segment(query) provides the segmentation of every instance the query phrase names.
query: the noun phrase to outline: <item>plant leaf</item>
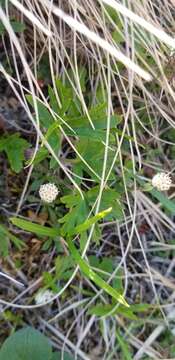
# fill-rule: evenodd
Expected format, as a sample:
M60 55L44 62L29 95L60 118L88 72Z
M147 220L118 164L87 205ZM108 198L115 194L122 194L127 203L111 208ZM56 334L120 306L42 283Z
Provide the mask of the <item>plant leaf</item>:
M94 272L86 262L82 259L75 246L72 240L68 240L68 246L71 253L74 259L79 266L82 272L91 280L98 286L110 295L116 300L120 303L127 307L129 307L128 303L125 300L123 296L114 289L99 276Z
M117 315L119 314L126 318L130 319L131 320L138 320L137 316L133 313L131 306L129 308L122 305L119 305L115 310L115 305L117 304L98 304L93 307L89 309L88 314L95 315L99 317L105 317Z
M26 27L24 23L18 22L20 21L11 20L10 23L15 33L20 33L24 31Z
M6 227L0 224L0 254L4 257L8 256L9 239L12 242L17 249L21 250L21 248L25 246L24 242L23 241L19 239L6 229Z
M25 139L21 138L19 134L17 133L16 133L6 137L5 139L3 138L0 139L0 151L5 151L7 155L12 170L18 173L20 172L23 166L23 161L25 160L24 153L25 149L26 149L30 146L28 142Z
M105 210L101 212L100 212L94 216L84 222L84 223L77 226L76 227L70 234L72 235L81 233L87 230L94 224L98 221L105 217L107 215L112 211L112 208L109 208Z
M74 358L70 355L68 353L64 353L63 359L62 356L61 352L56 352L54 353L53 354L51 360L63 360L61 359L66 360L74 360Z
M8 250L9 242L8 233L5 228L1 225L0 226L0 254L4 257L8 256Z
M59 128L60 122L59 120L55 121L51 114L48 110L46 106L41 101L37 99L37 104L39 119L41 124L47 131L45 137L49 144L52 148L56 155L57 155L61 145L61 133ZM50 168L52 168L57 164L56 160L52 157L51 156L50 164ZM31 95L27 95L26 97L30 104L33 106L33 100ZM40 161L44 159L44 153L42 150L42 155L40 157ZM45 157L47 157L48 153L49 152L45 152ZM42 146L40 150L41 152L42 148ZM38 162L38 157L37 160Z
M175 202L171 200L167 199L169 198L167 197L163 194L157 190L156 189L152 189L151 191L150 189L150 193L161 203L163 207L170 211L174 216L175 214Z
M0 351L0 360L38 360L51 360L52 353L52 349L47 338L42 334L38 331L29 327L27 327L16 332L8 338L3 344Z
M4 34L6 30L5 26L3 24L1 20L0 23L0 34L1 36L4 35Z
M55 228L52 228L37 224L30 221L21 219L14 217L10 218L10 220L13 224L14 225L26 231L35 233L36 234L40 236L55 237L59 235L59 229Z
M134 358L131 355L131 353L129 349L127 341L121 336L119 332L116 331L116 337L121 348L123 355L122 359L125 360L131 360Z
M73 195L69 195L65 196L60 199L62 203L66 205L66 207L70 208L70 211L63 217L58 222L63 224L63 225L61 229L61 233L64 235L69 234L74 230L76 226L84 222L88 216L88 207L85 201L81 198L79 194L75 194Z
M63 224L64 224L61 229L63 236L67 234L74 234L77 230L77 226L81 225L85 222L88 217L89 212L97 198L99 193L99 185L91 189L83 194L84 195L84 199L81 198L80 194L76 193L69 195L64 196L60 199L63 204L68 208L69 208L69 212L65 216L58 221ZM100 212L101 212L108 208L112 207L111 211L105 214L108 220L117 219L123 218L122 207L119 201L119 194L115 190L111 189L104 189L102 196L100 207ZM81 226L78 230L79 231L81 230Z
M55 265L56 269L55 268L56 275L56 279L58 280L63 279L63 280L67 279L68 276L68 279L70 274L72 271L72 267L73 269L74 262L72 258L72 256L58 256L55 261Z

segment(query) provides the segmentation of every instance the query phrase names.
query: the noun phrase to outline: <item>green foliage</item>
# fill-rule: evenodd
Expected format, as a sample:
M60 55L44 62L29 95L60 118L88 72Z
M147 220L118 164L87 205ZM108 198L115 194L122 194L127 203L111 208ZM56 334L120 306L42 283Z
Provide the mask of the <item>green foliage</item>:
M29 360L33 359L34 360L47 360L51 359L52 351L51 347L47 338L39 332L29 327L27 327L18 331L10 336L4 343L0 351L0 360L23 360L21 359Z
M109 188L105 188L103 191L101 200L100 205L100 211L102 211L106 208L109 208L111 205L112 209L111 212L108 214L107 219L108 220L113 220L115 219L120 220L123 218L123 214L122 210L123 208L120 201L120 197L121 197L120 193L115 190L116 189ZM92 206L98 196L100 188L98 187L100 186L95 186L87 192L86 195L88 203Z
M66 195L59 200L70 210L67 214L58 221L63 225L61 229L63 235L69 234L73 232L76 227L81 224L86 220L93 205L95 201L98 196L99 190L99 186L96 186L88 191L83 193L85 199L82 199L79 193L75 193L72 195ZM104 189L102 196L100 207L100 211L103 211L108 208L112 207L111 211L106 214L108 220L115 219L121 219L123 214L122 213L122 209L121 204L119 200L120 196L115 190L111 189Z
M5 28L2 22L0 22L0 35L3 35L5 32Z
M10 22L11 25L15 33L20 33L24 31L25 29L26 28L24 23L19 22L12 19ZM1 20L0 23L0 36L4 35L6 33L6 29Z
M101 277L105 280L109 279L108 278L116 268L116 263L114 258L111 258L103 256L101 259L96 257L97 256L89 256L88 260L92 268L99 273ZM112 283L113 287L119 292L121 293L125 290L123 288L122 277L123 273L121 269L119 269L113 278Z
M14 172L18 173L22 170L23 164L24 159L25 161L24 152L30 145L24 138L23 140L18 133L14 133L16 134L9 135L0 139L0 152L3 151L5 152L8 158L11 168Z
M88 215L88 207L84 199L81 198L80 194L76 194L72 195L67 195L63 197L60 199L62 203L66 205L66 207L70 209L70 210L65 216L58 220L62 224L64 224L61 229L62 234L65 235L70 233L75 227L76 226L84 222L86 219Z
M8 321L12 323L14 327L23 325L23 323L22 316L19 314L15 314L11 311L10 310L6 310L3 314L3 318Z
M132 80L124 65L99 53L85 66L75 64L75 55L65 43L66 55L62 65L60 78L53 79L50 69L50 62L53 58L53 70L60 69L54 52L48 56L47 45L33 66L34 74L43 93L43 98L38 90L35 100L38 108L39 125L43 136L40 140L37 153L33 162L34 168L31 175L27 196L27 206L22 209L21 218L13 217L11 223L21 229L36 235L38 239L43 239L41 250L48 253L49 265L42 274L42 288L58 292L70 278L76 267L80 270L65 295L71 305L74 300L81 304L94 298L95 291L82 279L89 279L103 293L88 311L87 315L95 315L106 343L106 358L111 359L116 356L124 360L131 360L135 355L127 341L127 333L136 337L143 333L143 341L156 322L156 317L149 321L156 306L142 303L129 306L122 293L127 289L127 296L132 302L139 286L139 279L143 276L132 278L132 272L142 271L136 266L135 259L142 263L143 257L137 245L137 228L140 235L144 212L135 198L134 180L140 189L168 214L175 216L175 204L171 192L169 197L141 180L152 175L151 169L162 168L171 170L175 153L175 146L169 146L167 140L174 142L175 130L170 126L173 120L172 105L167 96L169 89L165 80L161 82L163 75L162 68L173 90L174 66L161 67L158 60L165 61L169 50L160 43L155 46L149 33L137 29L118 12L111 7L103 4L100 30L104 24L111 35L112 42L118 50L128 54L142 67L151 70L154 77L152 83ZM61 352L53 352L47 338L31 327L16 332L6 340L0 351L0 360L32 360L71 360L74 358L66 353L61 357ZM17 133L0 138L0 151L6 153L11 169L19 174L25 162L25 150L31 145ZM25 244L0 224L0 256L8 257L10 245L20 250ZM39 186L47 181L54 182L59 186L60 194L54 203L48 206L37 198ZM155 251L158 256L172 258L174 254L173 247L160 246L160 253L148 236L147 246L150 260ZM14 329L24 324L19 312L7 310L3 315L3 320L10 322ZM160 339L161 347L173 347L169 352L170 357L175 358L175 350L171 331L165 331ZM25 31L25 25L10 18L10 23L16 34ZM37 276L36 258L32 258L35 248L29 253L31 266L30 274ZM22 267L24 274L28 275L23 255L19 258L12 257L14 264ZM112 330L115 337L114 352L108 353L109 334ZM10 52L3 65L7 72L13 74ZM74 185L59 166L59 160L74 179ZM111 110L109 129L109 139L107 138L108 110L109 103ZM134 236L130 255L126 238ZM0 34L6 38L6 29L0 21ZM29 107L35 109L32 96L28 94ZM132 208L140 210L139 217L132 215ZM0 0L0 6L8 6L9 0ZM30 206L37 215L32 217L28 211ZM65 322L66 318L61 317L60 326L66 327ZM93 227L93 232L90 244L86 242ZM78 52L77 61L83 63L84 59ZM141 176L134 175L142 164ZM155 137L147 139L147 132L153 133ZM80 97L79 84L83 93L84 103ZM103 190L101 188L102 174L105 178ZM40 211L47 215L39 220ZM104 175L104 160L107 149L107 156ZM119 235L122 242L122 252L118 240ZM122 281L128 272L128 282ZM98 214L95 213L100 195ZM67 323L71 324L72 312ZM143 205L143 209L147 215L147 207ZM135 230L134 221L139 223ZM35 239L37 247L41 242ZM84 255L86 244L89 248ZM59 301L64 302L64 294ZM133 280L136 287L130 286ZM33 134L30 141L35 142ZM32 163L30 158L25 164ZM77 192L76 183L81 191ZM158 141L159 135L163 141ZM98 244L102 245L98 251ZM46 261L44 260L41 272ZM51 310L55 311L54 304ZM102 35L108 33L101 31ZM44 97L48 103L43 102ZM158 51L158 56L153 56Z
M24 243L10 232L8 230L6 227L0 224L0 254L4 257L8 256L9 254L9 243L11 242L16 248L20 250L25 246Z
M56 228L52 228L34 223L33 223L30 221L25 220L13 217L10 219L13 224L14 225L26 231L32 232L40 236L55 237L59 235L59 230Z
M72 255L76 262L79 266L84 275L91 280L98 286L111 296L113 298L116 300L120 303L127 307L129 307L128 303L125 300L123 296L114 289L99 276L94 272L91 268L81 257L72 241L73 240L68 240L68 243L69 249Z
M124 338L119 332L120 331L116 331L116 337L118 342L120 346L122 351L122 356L123 354L122 359L125 360L131 360L134 358L131 356L131 352L130 350L127 342Z
M55 266L56 268L55 273L56 271L56 276L57 280L65 280L69 279L70 275L72 274L74 262L71 256L60 256L60 255L56 258L55 262Z
M168 356L168 358L173 360L175 357L175 350L174 335L173 331L172 331L169 329L166 330L165 330L159 338L159 341L162 348L164 349Z
M103 166L105 146L107 120L106 105L104 102L89 108L88 110L91 121L89 119L87 115L84 115L81 103L72 89L69 84L65 85L58 79L55 80L56 88L58 93L57 97L53 89L49 86L50 107L55 113L55 115L51 114L44 104L38 99L37 101L39 120L45 134L45 138L57 156L61 146L61 128L68 137L75 137L72 139L75 148L77 152L76 157L68 160L72 165L73 171L80 176L86 173L98 182L100 180ZM110 140L111 146L114 146L115 142L114 134L112 131L121 122L121 116L116 114L111 116L110 121L110 129L111 127ZM35 162L39 162L46 158L50 157L48 150L43 151L43 143L36 157ZM110 146L108 153L107 171L110 168L114 154L114 150ZM56 167L56 160L51 157L50 164L50 168ZM33 104L33 100L31 96L27 96L27 99L32 106ZM75 178L76 183L81 183L80 179ZM59 97L60 105L57 100ZM85 86L84 80L82 85ZM93 123L94 130L92 127Z
M94 224L98 221L102 219L111 212L112 208L109 208L105 210L100 212L94 216L85 221L84 223L77 226L73 231L72 233L71 231L71 235L74 234L79 234L87 230Z
M49 58L47 54L45 53L44 53L38 65L38 69L37 74L38 79L44 80L44 82L50 81L51 76L50 69Z
M46 107L42 102L38 100L37 103L39 118L40 123L43 128L44 131L45 129L45 138L51 147L55 154L56 155L57 155L61 145L61 135L59 127L60 121L56 122ZM43 147L44 143L43 143L37 155L36 162L38 162L38 158L41 161L49 155L49 154L46 148L45 151L43 152ZM52 157L50 160L50 167L51 169L55 167L57 163L56 164L56 160ZM27 95L27 99L31 105L33 105L33 101L32 96Z
M91 255L90 257L89 255L89 261L91 266L98 269L103 271L106 272L112 272L113 268L113 259L111 258L105 257L105 256L101 259Z
M40 236L46 236L54 238L55 237L59 235L59 229L55 228L52 228L34 223L30 221L13 217L10 219L14 226L15 225L26 231L32 232ZM79 225L75 227L71 227L71 229L68 229L66 233L69 235L80 234L85 231L87 230L94 224L98 221L102 219L111 212L112 208L109 208L100 212L94 216L86 220L82 223ZM59 221L62 222L62 219Z
M86 277L87 276L89 278L97 285L105 291L115 299L125 306L129 306L121 294L113 288L91 269L91 267L82 259L72 241L71 239L67 241L69 248L70 252L73 258L80 267ZM28 222L28 221L15 218L11 218L12 223L20 227L25 230L30 231L28 230L35 232L40 234L38 235L51 236L55 236L57 233L56 229L50 229L46 227ZM73 231L69 230L68 234L69 236L73 234L78 234L87 230L96 222L106 216L110 211L111 213L112 208L103 211L99 213L93 217L89 219L84 221L80 226L75 227ZM44 273L44 284L48 287L52 288L53 291L57 291L57 287L55 283L55 279L52 275L48 273ZM60 267L57 262L56 269L56 274L60 276ZM65 262L65 269L68 269L68 264L69 263ZM74 203L74 199L72 198L70 203ZM61 265L63 265L63 260Z
M67 353L64 353L63 358L61 352L55 352L52 356L51 360L73 360L73 357Z
M155 198L160 202L163 207L169 211L173 215L175 215L175 202L173 200L169 200L168 197L163 194L157 190L156 189L152 189L151 191L150 189L150 192L153 196Z
M11 22L10 22L12 27L14 31L14 32L19 33L24 32L24 31L26 27L24 23L18 22L20 21L11 20Z
M143 313L147 311L150 309L150 305L148 304L139 304L131 305L129 306L131 307L127 308L122 305L120 305L116 307L116 304L102 304L100 303L89 309L88 313L91 314L95 315L99 317L104 317L118 315L118 314L123 316L131 320L138 320L137 313Z
M52 352L52 348L47 337L46 337L38 331L30 327L26 327L14 333L10 336L7 339L3 344L0 350L0 360L57 360L61 360L61 352ZM74 360L69 354L65 353L64 352L63 359L66 360Z
M37 99L38 113L41 126L44 136L34 162L35 165L39 165L43 161L48 160L50 169L56 169L57 165L46 147L46 140L57 156L61 150L64 134L71 139L75 150L72 156L64 159L65 163L68 162L71 166L73 172L79 176L74 178L80 187L82 182L81 177L85 176L94 181L93 187L91 187L87 190L82 190L83 198L75 189L72 194L69 191L59 199L59 206L63 212L66 207L67 211L65 215L61 215L57 220L60 226L56 233L68 239L69 248L72 259L79 265L85 276L89 277L97 285L104 290L118 301L128 306L120 293L94 272L88 264L82 260L72 241L74 235L79 235L80 245L80 249L83 249L87 240L87 233L94 224L93 240L97 242L100 238L101 231L98 222L105 217L107 220L122 219L123 215L123 209L121 205L121 194L106 185L102 192L99 213L95 214L94 204L98 198L100 187L98 184L101 180L101 176L103 168L105 150L107 119L106 103L102 102L97 105L88 104L88 110L90 118L85 114L80 101L67 80L63 83L60 79L56 79L55 82L57 97L53 89L49 86L49 104L54 113L50 112L44 103ZM68 266L68 262L66 258L61 259L58 257L56 263L56 274L53 276L45 272L44 276L45 286L51 287L54 292L56 284L54 280L58 279L63 280L67 277L63 275L62 268L70 275L72 271L72 266ZM117 127L122 120L120 115L115 114L110 117L110 128L108 158L106 172L110 169L115 153L115 134L118 130ZM26 222L20 219L12 219L13 224L42 236L55 237L55 227L50 228ZM80 72L82 89L86 90L86 72L83 67ZM27 96L27 99L33 107L33 101L31 96ZM117 179L112 171L109 181Z
M4 257L8 256L9 240L8 233L6 229L1 225L0 228L0 254Z
M24 31L25 29L25 24L20 22L13 19L13 17L10 18L10 23L14 31L14 32L19 33ZM10 4L5 0L0 0L0 7L2 7L5 12L6 10L6 6L8 5L9 9L11 5L12 4ZM4 26L2 21L0 21L0 36L4 35L6 33L6 29L5 26Z
M60 281L65 281L69 279L73 271L74 265L74 261L72 257L70 256L61 256L59 254L55 260L55 271L54 273L44 272L43 275L43 283L44 289L50 289L55 293L57 293L59 291L60 285Z
M43 279L44 289L48 289L48 288L52 290L55 293L59 292L58 291L58 287L56 281L56 277L50 273L48 272L44 272L43 275Z
M71 211L71 214L67 214L65 217L60 220L61 224L63 222L65 222L65 218L71 220L71 228L67 229L66 233L69 235L81 234L83 232L89 229L95 223L103 218L111 212L112 208L108 208L108 209L101 212L99 212L99 213L80 224L76 226L75 227L75 222L73 227L72 225L72 219L73 215ZM81 208L78 208L78 212L76 214L76 218L81 216L79 216ZM82 201L83 203L84 205L84 201ZM67 223L66 221L66 225L67 227ZM79 218L78 218L78 222L79 220ZM65 234L64 231L63 234Z

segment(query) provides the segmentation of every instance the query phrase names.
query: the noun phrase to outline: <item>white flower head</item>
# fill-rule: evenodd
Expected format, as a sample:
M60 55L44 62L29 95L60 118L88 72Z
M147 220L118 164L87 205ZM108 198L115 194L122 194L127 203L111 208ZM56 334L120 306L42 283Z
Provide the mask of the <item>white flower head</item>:
M51 301L54 295L52 291L48 290L42 290L35 296L35 300L36 304L42 304L46 302Z
M47 203L51 203L55 200L57 196L59 191L58 190L57 186L55 184L51 183L46 183L48 184L44 184L40 186L39 193L41 200L42 200Z
M170 175L165 173L161 172L163 173L159 173L155 175L152 179L152 186L157 188L160 191L164 191L169 190L172 184L172 180L170 176L168 176Z

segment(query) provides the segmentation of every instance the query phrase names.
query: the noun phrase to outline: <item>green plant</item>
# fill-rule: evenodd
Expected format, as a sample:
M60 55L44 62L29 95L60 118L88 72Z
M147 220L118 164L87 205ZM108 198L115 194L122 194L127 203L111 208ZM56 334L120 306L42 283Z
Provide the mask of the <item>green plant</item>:
M25 246L24 242L14 235L4 226L0 224L0 254L4 257L8 256L9 254L9 245L10 241L18 250L21 250Z
M75 227L68 231L67 236L68 234L67 242L70 252L73 258L80 267L85 276L93 281L97 285L116 300L128 308L129 306L123 297L123 296L114 289L107 283L98 275L97 275L85 261L81 259L81 257L73 244L71 236L73 235L80 234L87 231L94 223L103 218L109 213L111 212L112 208L100 212L93 217L85 221L81 224ZM45 228L44 226L33 224L30 222L16 218L12 218L11 220L13 224L25 230L29 230L40 235L48 235L49 229ZM54 291L56 290L53 278L50 274L47 274L47 283ZM51 229L50 236L55 236L57 233L57 229ZM48 278L49 275L49 280Z
M171 315L174 286L173 282L174 226L175 205L174 198L174 87L174 29L172 1L161 0L153 1L140 0L120 2L107 0L68 2L54 2L50 8L48 1L16 1L0 0L4 13L0 10L1 57L0 72L3 90L6 79L28 115L29 127L24 136L10 133L0 139L0 151L5 153L9 161L2 155L2 173L0 180L9 189L14 178L18 187L9 192L1 217L1 222L6 221L0 228L0 250L3 257L1 264L8 268L13 265L13 279L20 277L27 279L25 293L15 285L8 288L2 281L2 306L10 306L7 302L13 303L12 311L3 315L3 324L10 330L28 323L29 314L39 324L41 320L34 308L39 308L49 324L48 331L52 331L51 340L56 340L56 318L59 323L58 341L70 344L78 358L103 358L107 360L141 358L174 358L173 335L174 327ZM25 161L25 154L27 147L23 140L32 145L31 158ZM21 23L15 23L14 19L25 19L26 25L25 33ZM61 358L59 353L51 353L51 360ZM8 172L7 180L3 173L3 161ZM165 317L170 331L165 330ZM17 234L22 241L12 237ZM24 242L28 246L22 249ZM10 22L11 26L3 27Z
M4 136L6 137L0 138L0 152L4 151L6 154L8 158L11 168L14 172L18 173L22 170L23 166L23 163L25 159L24 152L30 145L29 144L25 139L21 138L20 134L16 133L15 134Z
M26 27L24 26L26 25L22 23L12 19L11 18L10 23L15 33L20 33L24 31ZM2 22L0 22L0 36L4 35L6 32L6 30Z
M26 27L25 24L19 21L17 21L13 16L11 17L10 18L10 25L11 25L14 32L16 33L20 33L24 31ZM0 36L5 35L6 33L6 27L4 26L2 21L0 21ZM5 9L6 4L6 0L0 0L0 6Z
M30 327L27 327L17 331L8 337L6 341L3 344L0 350L0 360L31 360L29 359L38 360L61 360L61 353L56 351L56 353L52 351L52 347L47 337L46 337L41 333L37 330ZM68 354L64 352L64 360L73 360L73 358Z
M43 165L48 167L48 173L44 180L41 180L41 184L51 182L57 185L52 174L55 171L59 172L60 165L56 159L63 149L65 143L73 147L73 153L64 158L65 166L69 163L74 174L73 181L77 188L72 194L68 189L69 183L67 179L63 186L60 182L59 186L61 195L48 208L52 225L51 227L43 226L29 222L30 221L13 218L11 220L13 224L25 230L33 232L40 236L45 236L54 239L63 237L69 247L70 255L74 261L80 268L85 276L91 279L97 285L117 300L128 306L122 295L112 288L109 284L93 271L86 261L82 260L80 255L73 244L74 237L78 235L81 253L85 249L90 232L93 241L98 244L101 234L100 224L104 218L108 221L115 219L119 220L123 218L123 213L122 196L123 190L121 186L118 192L118 185L112 164L116 146L116 134L120 134L120 130L118 126L122 120L120 115L116 114L110 116L109 137L109 145L108 160L106 164L106 175L109 171L108 180L102 191L100 204L97 213L94 206L102 189L100 186L104 163L107 122L106 121L106 102L101 102L92 106L89 96L88 107L88 112L91 120L84 113L82 105L77 95L73 90L70 83L73 74L69 72L70 79L66 78L64 83L59 79L55 79L55 84L58 96L56 96L54 89L49 86L48 90L49 96L49 108L39 99L37 99L38 115L42 130L44 135L33 163L36 169ZM87 73L83 66L80 70L80 80L83 91L86 91L87 81ZM53 279L48 280L49 274L47 276L47 286L51 286L52 290L56 290L56 286ZM32 96L27 94L27 99L32 106L34 106ZM89 181L90 185L84 188L84 177ZM61 214L57 220L57 213ZM126 142L131 139L126 137ZM47 246L51 246L50 240ZM109 185L113 182L113 186ZM46 273L44 277L46 281Z

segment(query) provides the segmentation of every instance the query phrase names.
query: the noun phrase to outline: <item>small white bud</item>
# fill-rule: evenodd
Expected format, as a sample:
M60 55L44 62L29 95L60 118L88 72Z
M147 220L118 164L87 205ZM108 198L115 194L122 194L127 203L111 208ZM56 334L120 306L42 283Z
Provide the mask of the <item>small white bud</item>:
M42 200L47 203L52 203L56 198L58 194L58 189L55 184L51 183L46 183L48 184L44 184L40 186L39 193L41 200Z
M160 191L164 191L169 190L172 184L172 180L168 174L161 172L163 173L159 173L155 175L152 179L152 186L157 188Z
M36 304L42 304L46 302L51 300L52 299L54 295L52 291L48 290L42 290L35 296L35 300Z

